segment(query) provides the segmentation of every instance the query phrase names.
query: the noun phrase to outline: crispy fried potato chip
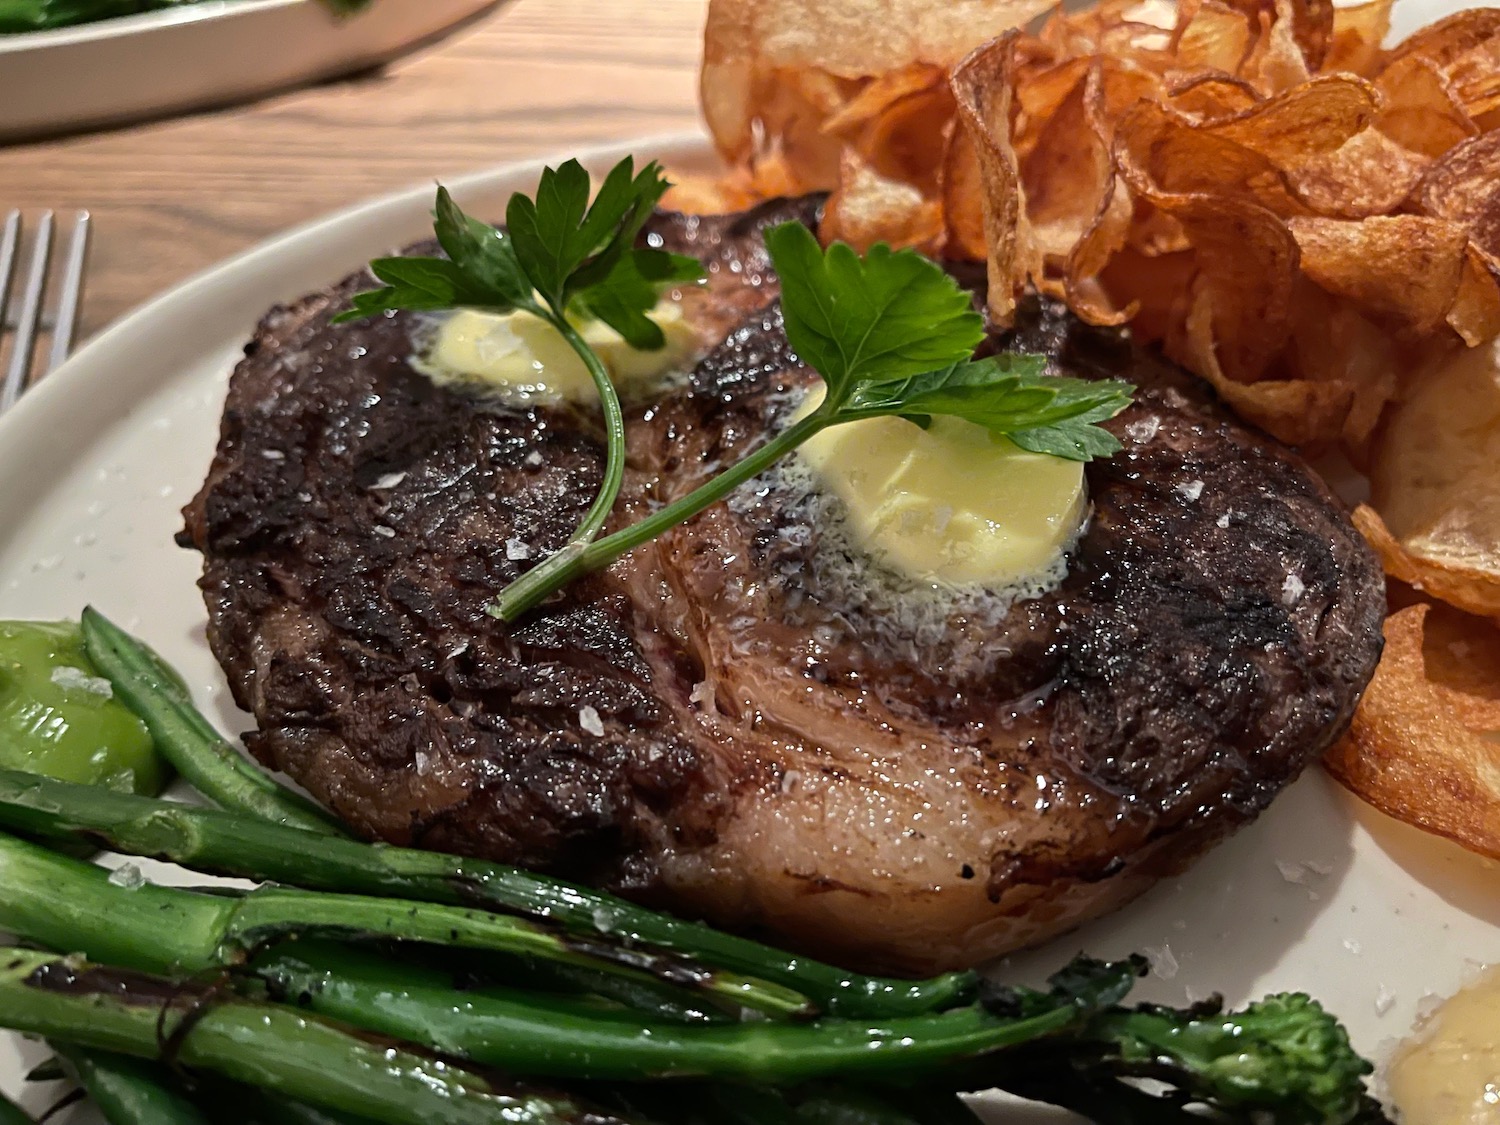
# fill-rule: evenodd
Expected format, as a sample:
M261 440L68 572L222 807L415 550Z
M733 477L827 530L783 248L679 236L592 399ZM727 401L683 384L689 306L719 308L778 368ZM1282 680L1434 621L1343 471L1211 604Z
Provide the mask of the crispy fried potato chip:
M1450 839L1475 852L1500 859L1500 721L1495 690L1500 681L1500 631L1491 623L1420 603L1398 611L1386 620L1384 654L1346 737L1325 758L1325 766L1348 788L1381 811L1415 826Z
M1400 207L1416 187L1430 160L1399 145L1377 129L1367 129L1353 137L1336 151L1309 159L1289 176L1296 196L1314 212L1323 216L1355 219L1387 214Z
M854 152L846 152L839 186L828 201L820 234L827 241L842 240L863 251L875 242L883 241L899 247L916 247L931 250L938 242L944 228L940 205L907 182L882 175Z
M1415 191L1425 212L1465 224L1477 249L1489 257L1492 263L1500 263L1500 131L1472 138L1452 149L1427 170Z
M1353 522L1378 555L1386 574L1418 590L1474 614L1489 617L1500 616L1500 586L1486 573L1458 565L1413 554L1391 533L1375 510L1367 505L1360 505L1353 514Z
M1030 276L1039 273L1033 230L1026 211L1012 139L1011 110L1016 35L1013 31L974 52L956 68L952 81L962 127L967 136L978 167L989 279L988 303L992 319L998 325L1009 325L1015 309L1016 294Z
M1375 451L1371 472L1371 500L1404 558L1388 560L1388 569L1411 584L1472 612L1500 616L1500 475L1495 468L1500 451L1500 375L1493 343L1476 349L1460 348L1430 364L1392 412Z
M1299 247L1301 268L1308 278L1329 293L1348 298L1368 312L1398 325L1405 331L1428 334L1442 324L1455 301L1462 274L1468 242L1467 232L1457 223L1420 216L1374 216L1362 221L1320 218L1291 218L1288 223Z

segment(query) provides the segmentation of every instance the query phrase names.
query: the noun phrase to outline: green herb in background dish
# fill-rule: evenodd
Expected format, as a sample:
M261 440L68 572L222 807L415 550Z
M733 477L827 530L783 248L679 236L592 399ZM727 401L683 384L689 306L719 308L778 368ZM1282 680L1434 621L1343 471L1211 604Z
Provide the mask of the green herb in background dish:
M463 308L499 313L521 310L543 319L557 331L582 360L597 390L604 415L607 451L605 469L599 492L563 552L574 556L597 537L612 510L623 480L625 455L624 413L606 366L578 331L572 318L580 316L602 320L636 349L655 350L666 345L662 329L647 316L665 288L698 280L703 270L698 260L635 245L636 237L669 186L656 163L647 164L637 175L630 157L613 167L590 204L590 176L576 160L543 171L534 200L518 192L509 199L506 232L465 215L444 188L438 188L434 230L447 258L400 257L375 260L370 268L386 287L357 295L340 320L358 319L391 310L430 311Z
M19 33L64 27L148 12L197 4L204 0L0 0L0 33ZM373 0L322 0L326 6L340 15L351 15L368 7Z
M865 419L894 415L924 426L937 414L972 421L1028 450L1083 462L1116 451L1118 442L1098 425L1126 407L1133 389L1128 383L1046 376L1043 357L1020 355L971 358L986 332L968 294L936 263L916 253L877 245L863 258L842 243L823 250L806 226L788 222L768 231L765 239L782 286L782 310L789 342L825 382L826 396L816 409L708 483L646 519L595 542L614 502L623 472L623 421L618 398L602 363L566 320L570 304L604 320L635 347L661 347L661 332L646 316L663 286L698 276L697 262L657 251L628 248L667 185L652 166L633 179L629 158L610 172L592 208L587 210L588 176L575 161L543 173L535 202L517 194L507 210L508 233L466 216L440 188L435 229L449 259L393 258L371 264L386 288L356 295L345 321L394 309L425 311L465 307L501 311L519 308L547 317L587 364L601 397L608 441L605 479L594 505L569 543L502 591L491 613L512 621L581 575L597 570L714 504L826 427Z

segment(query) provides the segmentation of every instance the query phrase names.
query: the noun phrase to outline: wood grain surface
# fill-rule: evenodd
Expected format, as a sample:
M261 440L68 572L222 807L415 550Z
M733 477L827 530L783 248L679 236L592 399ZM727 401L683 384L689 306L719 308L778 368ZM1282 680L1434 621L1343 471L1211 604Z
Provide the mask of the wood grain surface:
M569 151L586 144L697 126L696 75L706 0L518 0L452 38L380 71L244 106L94 134L0 147L0 209L87 208L97 223L81 331L88 335L182 278L281 230L371 196L419 182L521 158Z

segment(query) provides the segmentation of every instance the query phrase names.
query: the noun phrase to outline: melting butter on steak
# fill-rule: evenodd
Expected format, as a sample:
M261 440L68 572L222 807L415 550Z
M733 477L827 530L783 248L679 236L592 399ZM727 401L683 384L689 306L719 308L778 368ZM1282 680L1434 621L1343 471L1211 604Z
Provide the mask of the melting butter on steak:
M566 539L594 495L603 459L596 420L572 408L515 410L434 384L409 366L420 322L404 314L334 329L328 323L364 277L268 314L232 379L218 453L182 539L204 553L210 640L238 700L260 724L246 744L264 764L285 771L366 836L540 868L861 967L915 972L976 963L1118 906L1252 817L1343 731L1377 659L1384 604L1381 573L1338 502L1295 455L1228 419L1177 371L1045 305L991 347L1046 352L1057 372L1136 381L1138 401L1112 425L1126 449L1087 468L1093 512L1062 583L1034 598L936 597L890 579L842 543L826 502L791 470L775 472L510 627L485 614L496 592ZM767 222L816 216L808 200L716 220L659 215L644 237L707 261L712 280L690 312L714 346L687 383L630 417L630 469L616 525L686 491L766 439L813 377L788 350L759 233Z

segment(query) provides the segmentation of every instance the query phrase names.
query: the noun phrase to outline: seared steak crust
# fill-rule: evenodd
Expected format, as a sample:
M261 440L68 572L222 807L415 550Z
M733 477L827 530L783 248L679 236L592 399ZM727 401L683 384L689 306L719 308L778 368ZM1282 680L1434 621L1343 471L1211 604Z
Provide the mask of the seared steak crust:
M508 628L484 612L497 591L565 540L593 496L603 459L596 424L588 410L511 408L432 383L409 365L421 322L403 315L333 329L328 321L364 277L268 314L232 379L218 454L202 492L188 508L184 540L204 553L210 639L238 700L260 724L246 743L368 836L543 868L864 965L917 969L971 962L1045 936L1124 900L1254 815L1343 731L1378 655L1384 591L1378 566L1323 483L1296 456L1228 419L1177 371L1046 304L992 347L1045 352L1059 372L1129 378L1143 389L1114 427L1126 450L1087 469L1093 514L1062 584L1036 598L910 596L840 542L825 502L792 473L774 473ZM758 230L768 221L816 214L807 200L713 221L660 215L645 237L708 261L713 279L690 313L714 346L685 385L632 411L630 470L617 522L689 489L766 439L813 377L789 351Z

